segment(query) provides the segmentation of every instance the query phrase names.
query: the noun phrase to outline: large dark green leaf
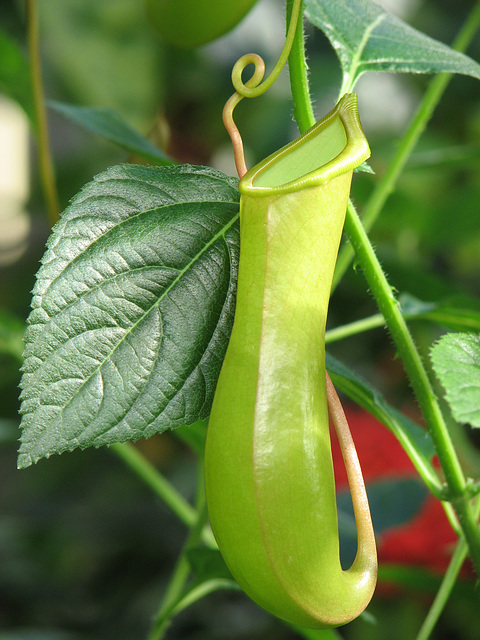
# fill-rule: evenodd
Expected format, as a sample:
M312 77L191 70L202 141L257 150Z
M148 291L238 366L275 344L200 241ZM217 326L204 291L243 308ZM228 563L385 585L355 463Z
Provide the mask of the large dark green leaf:
M212 169L186 166L158 168L128 165L111 168L85 187L74 199L54 229L37 276L26 337L25 360L22 382L22 438L18 466L25 467L41 458L78 447L98 446L146 437L172 427L192 423L208 415L231 327L233 312L238 251L238 195L236 181Z
M326 34L340 59L344 77L343 91L349 91L361 75L368 71L376 71L422 73L448 72L464 74L480 79L480 65L470 58L431 38L392 15L370 0L304 0L309 20Z

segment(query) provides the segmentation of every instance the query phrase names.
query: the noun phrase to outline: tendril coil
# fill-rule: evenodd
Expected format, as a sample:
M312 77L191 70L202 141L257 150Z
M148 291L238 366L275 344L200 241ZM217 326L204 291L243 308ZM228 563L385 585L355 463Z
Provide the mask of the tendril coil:
M265 65L263 58L259 55L254 53L247 53L237 60L232 71L232 83L236 91L227 101L223 110L222 118L226 129L232 141L237 172L240 178L247 172L241 135L234 121L233 114L236 107L243 98L253 98L258 97L267 91L275 82L286 63L292 47L299 18L302 0L294 0L291 16L284 45L278 60L274 67L264 81ZM248 65L253 65L254 69L253 73L247 82L243 82L242 76L245 69Z

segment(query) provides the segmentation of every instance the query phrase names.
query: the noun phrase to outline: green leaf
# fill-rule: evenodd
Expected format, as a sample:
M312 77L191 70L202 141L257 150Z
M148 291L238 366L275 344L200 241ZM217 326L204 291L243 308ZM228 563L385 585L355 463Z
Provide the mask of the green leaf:
M208 416L233 317L238 250L238 193L235 180L209 168L185 166L157 168L128 165L111 168L94 179L73 200L53 230L35 284L27 334L22 382L22 439L18 463L23 468L43 457L80 447L99 446L147 437L166 429L192 423Z
M457 331L468 330L480 331L480 304L478 300L462 296L449 297L435 302L425 302L420 300L414 296L405 293L400 295L399 300L402 312L405 318L409 320L414 319L424 319L432 321L444 326L451 330Z
M332 381L337 389L344 393L356 403L365 409L380 421L395 435L424 481L432 492L437 494L440 489L438 478L431 461L436 452L427 431L419 426L399 411L390 405L376 389L329 354L326 354L326 360L327 368Z
M474 427L480 427L480 335L471 333L451 333L443 336L433 347L431 351L431 359L436 374L446 392L446 398L449 404L454 418L460 423L467 423Z
M375 175L375 172L371 166L365 161L353 170L355 172L353 173L361 172L370 174Z
M35 129L36 127L36 120L32 93L31 88L29 66L27 60L18 44L0 29L0 91L12 98L22 107Z
M351 90L360 76L367 71L422 73L451 72L467 75L480 79L480 65L470 58L431 38L392 15L370 0L305 0L307 16L311 22L325 33L338 55L342 68L344 80L341 93Z
M187 558L191 567L197 578L197 581L201 582L212 579L228 579L233 580L232 576L219 550L217 549L209 549L205 547L192 547L187 552Z
M125 122L118 113L108 108L96 108L65 104L49 100L48 106L91 133L98 135L124 149L140 156L153 164L163 166L175 164L173 160L166 154L157 148L147 139L142 136Z

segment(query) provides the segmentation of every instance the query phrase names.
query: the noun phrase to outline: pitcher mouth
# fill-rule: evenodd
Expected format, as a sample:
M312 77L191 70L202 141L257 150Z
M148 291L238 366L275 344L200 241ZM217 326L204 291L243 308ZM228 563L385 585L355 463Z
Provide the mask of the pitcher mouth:
M305 188L321 185L342 174L352 171L370 156L370 149L359 120L356 94L345 94L331 112L302 135L249 170L239 182L239 190L241 194L252 196L278 195L293 192Z

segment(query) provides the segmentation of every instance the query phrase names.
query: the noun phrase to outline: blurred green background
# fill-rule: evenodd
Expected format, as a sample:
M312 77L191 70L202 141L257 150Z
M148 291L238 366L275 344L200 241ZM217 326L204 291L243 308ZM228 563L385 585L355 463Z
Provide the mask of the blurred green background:
M29 309L30 292L49 231L32 142L28 201L17 219L9 218L0 202L0 297L0 326L9 326L9 341L0 354L0 640L139 640L145 637L186 533L182 524L107 450L69 453L20 472L15 469L18 426L19 341ZM253 13L228 37L194 51L181 51L161 44L140 1L132 0L40 0L42 60L47 99L86 106L113 108L133 127L164 148L178 161L214 166L234 175L230 145L220 119L221 108L231 93L230 70L237 57L251 50L260 53L271 68L281 48L283 35L283 3L276 0L260 0ZM480 298L480 86L471 78L454 77L403 177L371 234L380 258L396 290L426 301L457 295ZM372 149L371 167L381 176L429 81L428 77L373 74L361 79L358 86L360 114ZM297 635L265 614L239 593L217 593L177 618L166 637L174 639L290 639ZM48 111L62 209L86 181L108 166L133 159L115 146L76 127L54 111ZM286 72L270 92L253 104L246 100L238 110L238 124L244 136L249 166L296 136ZM330 351L380 388L392 403L415 414L416 409L390 341L382 329L331 346ZM431 600L431 592L407 586L393 596L380 593L369 610L377 619L377 625L362 618L341 632L353 640L414 637ZM432 37L450 44L473 4L464 0L406 0L390 3L392 11ZM318 117L332 108L340 86L340 67L324 35L308 29L308 49L312 94ZM142 451L191 500L196 482L196 458L169 433L138 444ZM376 313L375 305L366 289L361 272L351 269L332 299L329 323L332 327ZM477 604L468 585L455 593L434 638L480 639ZM24 3L5 0L0 5L0 28L26 49ZM479 476L478 438L452 424L462 458L470 474ZM413 330L423 355L443 330L430 323L415 322ZM361 210L378 177L357 173L353 194ZM473 59L480 60L479 36L468 51Z

